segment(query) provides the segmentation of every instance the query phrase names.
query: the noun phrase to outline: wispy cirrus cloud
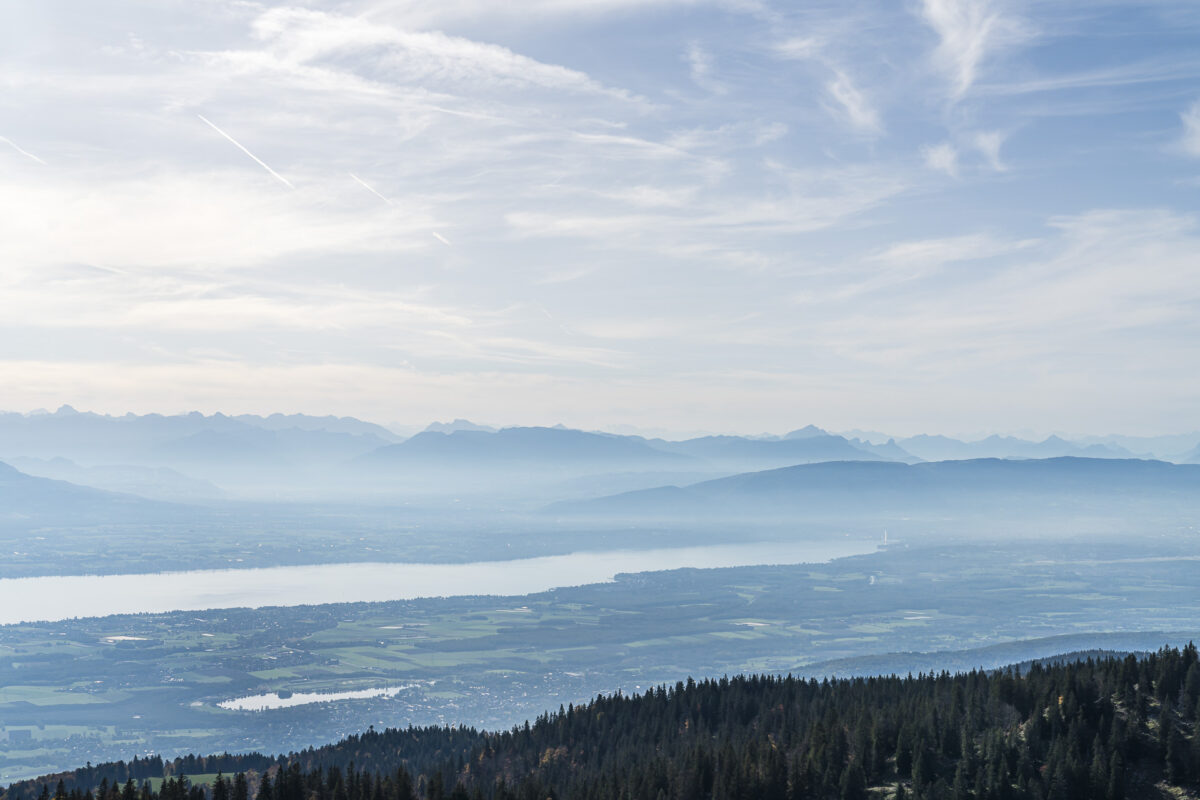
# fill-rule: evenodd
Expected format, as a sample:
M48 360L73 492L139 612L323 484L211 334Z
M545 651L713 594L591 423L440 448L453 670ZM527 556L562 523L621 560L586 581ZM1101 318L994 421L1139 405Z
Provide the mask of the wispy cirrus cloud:
M58 172L33 183L0 183L0 258L11 272L31 272L61 264L94 264L127 270L189 268L216 271L248 267L299 254L404 251L422 248L426 229L436 223L428 209L410 201L391 207L375 203L358 203L349 193L352 182L324 186L316 192L281 192L268 176L232 170L204 171L165 169L135 177L102 170L68 176ZM55 223L56 218L73 220L67 228ZM334 198L344 201L339 210L329 207Z
M955 135L952 139L935 144L922 146L920 151L923 162L928 169L958 178L964 174L973 175L985 170L996 173L1006 172L1008 168L1000 153L1008 136L1006 131L966 131Z
M1173 381L1162 371L1189 360L1186 341L1200 331L1194 312L1200 304L1200 284L1187 278L1197 241L1195 220L1166 212L1105 210L1049 220L1050 234L1035 242L1011 242L987 236L899 244L873 258L903 265L947 258L953 261L992 251L988 268L956 267L954 282L939 281L934 273L923 272L902 283L882 282L872 287L878 291L811 299L806 308L819 309L834 303L852 303L848 309L818 319L806 333L846 359L871 364L901 380L944 380L991 387L1007 395L1013 385L1046 384L1040 376L1055 375L1056 390L1072 394L1104 390L1132 402L1131 370L1180 403L1195 392L1194 385ZM1070 419L1066 410L1049 403L1036 413ZM1107 424L1117 424L1119 403L1113 404ZM1038 403L1037 399L1013 397L1005 402ZM989 409L996 398L979 398Z
M983 157L988 166L995 172L1005 172L1008 168L1001 156L1001 149L1008 135L1001 131L978 131L971 138L975 147Z
M1002 239L990 234L971 233L957 236L897 242L868 257L868 261L906 270L933 271L949 263L990 258L1034 245L1032 240L1017 241Z
M959 171L959 165L958 161L959 155L957 148L949 142L943 142L938 144L923 147L921 152L925 165L930 169L943 173L952 177L958 177Z
M829 95L837 104L838 111L856 131L875 136L882 132L882 124L878 113L862 91L855 85L846 73L837 71L833 80L828 83L826 88Z
M509 3L497 3L490 0L442 0L436 3L429 3L422 0L374 0L361 5L364 16L410 27L435 27L482 20L502 24L527 23L531 20L546 21L589 21L609 15L651 10L710 6L746 14L769 15L767 3L756 0L525 0Z
M975 82L984 61L1001 49L1026 40L1030 35L1027 25L1002 9L998 0L922 0L921 17L937 34L940 41L934 53L934 61L945 74L950 85L950 97L957 99L965 95Z
M688 44L685 55L689 68L692 81L698 86L703 89L717 95L725 94L729 89L715 76L715 62L711 53L698 42L694 41Z
M775 43L772 50L776 57L786 60L811 62L818 65L825 74L823 79L824 106L834 118L840 120L858 133L873 136L881 134L883 130L880 114L865 91L861 89L836 57L830 53L831 45L823 36L810 35L789 37Z
M1160 83L1193 80L1200 75L1200 59L1188 56L1176 56L1168 58L1155 56L1139 58L1133 61L1083 69L1073 69L1034 76L998 76L996 80L977 85L974 90L981 96L1007 96L1048 93L1066 93L1097 89L1129 87Z
M1200 99L1180 115L1183 129L1179 144L1186 154L1196 157L1200 157Z
M604 86L581 71L527 57L505 47L435 31L414 31L374 22L369 19L296 8L279 8L266 11L254 21L254 33L284 62L321 65L340 58L362 66L375 79L424 86L470 86L476 91L483 87L531 88L599 94L622 100L636 100L628 91Z

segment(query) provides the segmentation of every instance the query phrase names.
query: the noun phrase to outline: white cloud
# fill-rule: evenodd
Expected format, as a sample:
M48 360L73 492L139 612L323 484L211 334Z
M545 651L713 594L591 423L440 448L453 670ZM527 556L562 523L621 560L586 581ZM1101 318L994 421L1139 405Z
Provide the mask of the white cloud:
M818 169L796 169L768 161L767 167L775 178L785 183L786 190L773 197L722 192L699 193L684 207L671 208L668 202L636 214L625 208L614 211L606 209L585 213L574 207L556 211L513 211L504 216L514 233L523 238L577 238L585 240L619 240L623 247L673 255L698 257L702 252L727 250L729 240L753 239L764 234L791 235L828 229L847 222L905 191L909 185L904 177L892 171L857 167ZM671 197L656 193L648 199L660 201Z
M712 55L697 42L690 42L687 48L686 57L692 81L699 87L715 94L723 94L727 93L727 87L714 77L714 61Z
M899 285L911 282L945 279L945 275L938 275L948 265L991 259L1033 247L1038 241L1007 239L984 233L975 233L954 236L897 242L864 257L861 262L848 264L843 269L848 278L830 295L843 301L881 291L895 292ZM797 298L801 303L828 302L829 297Z
M950 142L945 142L935 145L923 147L921 152L926 166L931 169L942 172L952 177L958 177L958 151Z
M882 125L878 114L864 95L854 84L848 75L841 71L836 71L834 79L826 85L829 95L839 104L835 111L860 133L875 135L882 132Z
M883 128L879 114L868 97L829 52L830 43L821 37L811 36L797 36L777 42L771 50L778 59L814 62L830 75L824 82L824 90L829 102L824 103L825 108L833 116L860 133L874 136L882 133Z
M831 76L824 81L824 89L829 102L823 104L832 116L845 123L861 134L875 136L884 132L879 113L866 95L830 52L831 44L824 36L792 36L773 44L772 51L778 59L815 62Z
M1184 80L1194 80L1200 73L1200 59L1175 57L1165 58L1158 56L1134 62L1070 72L1032 77L1003 79L976 86L976 92L981 95L999 96L1044 93L1064 93L1097 88L1117 88ZM1120 99L1111 95L1105 97L1105 104L1110 106Z
M1192 156L1200 157L1200 101L1196 101L1184 112L1180 115L1183 127L1183 133L1180 144L1184 152Z
M664 187L649 185L639 185L612 192L605 192L602 196L633 206L643 208L684 208L693 203L699 190L698 186Z
M789 129L787 125L780 122L750 121L737 121L726 123L716 127L691 127L670 132L663 143L677 150L695 154L705 151L729 151L758 146L777 140L787 134Z
M504 88L526 87L600 94L623 100L635 100L628 92L603 86L582 72L554 64L543 63L501 46L449 35L439 31L412 31L372 22L367 19L294 8L276 8L264 13L254 21L254 32L282 62L303 65L319 65L339 59L361 64L378 73L378 79L428 87L439 85Z
M946 74L950 82L952 98L961 98L977 79L982 62L1000 48L1024 40L1028 35L1024 25L999 10L998 3L993 0L922 0L922 18L938 34L940 41L934 55L935 61Z
M987 234L967 234L950 237L907 241L895 243L869 257L869 261L880 263L894 268L915 269L924 272L933 270L947 263L988 258L1028 246L1032 242L1011 241L999 239Z
M824 46L823 40L814 36L794 36L777 43L772 47L776 55L782 58L796 60L804 60L816 58L820 55Z
M467 22L529 23L530 20L564 22L593 19L597 16L643 10L656 7L715 5L753 13L759 9L758 2L730 0L513 0L509 2L495 2L491 0L440 0L434 3L423 0L383 0L367 4L364 16L377 19L384 19L409 27L434 27Z
M938 404L943 398L916 390L920 381L957 386L994 414L1004 414L1003 407L1014 403L1035 418L1067 417L1084 406L1111 426L1141 397L1158 395L1163 407L1181 410L1196 393L1195 380L1178 380L1178 365L1191 362L1192 341L1199 333L1200 284L1194 280L1194 254L1199 243L1194 220L1165 212L1102 210L1050 220L1056 234L1033 245L1017 244L1009 255L980 268L966 265L954 271L954 280L936 277L889 286L887 291L842 297L815 297L806 309L823 309L838 303L853 304L816 321L804 335L865 370L885 371L903 384L913 380L914 395ZM968 240L903 244L880 255L887 260L962 255ZM1050 389L1087 403L1042 402ZM1008 397L1002 403L994 395L997 390Z
M124 270L184 267L213 271L254 265L300 254L402 251L417 249L434 217L412 201L392 207L339 196L351 186L309 185L309 191L286 192L252 165L241 171L193 171L161 170L134 177L97 171L73 176L41 174L36 180L0 182L0 261L13 270L29 271L66 264L95 264Z
M972 138L973 145L979 151L990 168L997 172L1007 171L1007 167L1001 158L1000 151L1007 137L1005 133L998 131L981 132L976 133Z

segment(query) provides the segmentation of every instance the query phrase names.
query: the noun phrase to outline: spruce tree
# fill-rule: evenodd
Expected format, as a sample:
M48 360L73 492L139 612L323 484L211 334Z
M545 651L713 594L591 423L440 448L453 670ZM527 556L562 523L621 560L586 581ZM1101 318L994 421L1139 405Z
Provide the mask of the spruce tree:
M858 759L853 759L843 771L839 783L839 794L840 800L867 800L867 787L864 772Z

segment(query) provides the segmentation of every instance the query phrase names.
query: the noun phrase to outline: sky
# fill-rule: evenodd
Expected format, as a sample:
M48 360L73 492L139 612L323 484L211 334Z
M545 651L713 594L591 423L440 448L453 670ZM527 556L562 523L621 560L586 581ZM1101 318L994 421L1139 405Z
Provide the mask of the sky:
M1015 430L1150 434L1196 429L1200 395L1200 6L1192 0L797 2L758 0L413 0L271 3L246 0L13 0L0 9L0 408L23 411L66 404L99 412L331 413L406 425L459 416L494 423L762 432L810 424L896 433Z

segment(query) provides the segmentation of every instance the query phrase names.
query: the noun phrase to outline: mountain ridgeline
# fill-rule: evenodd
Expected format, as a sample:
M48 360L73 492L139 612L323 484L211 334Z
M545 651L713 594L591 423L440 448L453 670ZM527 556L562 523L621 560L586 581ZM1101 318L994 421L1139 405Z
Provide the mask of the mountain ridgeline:
M132 495L107 491L63 481L31 476L5 463L0 463L0 530L6 523L23 521L33 525L43 525L49 522L58 523L71 520L82 521L114 517L122 519L162 518L175 509L168 505Z
M1063 457L1027 460L984 459L908 464L889 462L825 462L736 475L681 487L671 486L636 491L584 501L560 502L547 510L565 516L624 518L712 518L716 516L742 519L765 517L797 518L807 515L885 514L1000 513L1037 511L1095 514L1101 510L1137 514L1200 509L1200 465L1180 465L1148 460Z
M588 497L810 463L838 461L879 461L901 463L988 458L1024 459L1068 457L1107 459L1152 458L1178 462L1200 461L1200 433L1148 438L1118 437L1073 442L1054 435L1039 441L997 435L971 442L931 434L895 439L872 431L840 435L809 425L782 435L710 435L678 440L572 429L561 426L492 428L461 420L432 424L412 437L350 417L292 415L161 414L108 416L64 407L52 413L0 413L0 459L32 475L170 501L199 503L229 500L328 502L376 500L386 503L421 495L518 496L543 504L576 496ZM594 478L581 486L571 482Z
M632 696L602 696L585 705L562 708L509 731L493 733L451 727L372 730L327 746L277 757L231 755L110 763L11 785L0 800L330 800L433 800L483 798L490 800L755 799L770 800L904 798L935 800L1124 800L1195 797L1200 780L1200 665L1194 645L1146 655L1046 661L998 671L821 681L763 676L680 682ZM167 777L156 790L145 779ZM210 776L193 783L185 775Z

